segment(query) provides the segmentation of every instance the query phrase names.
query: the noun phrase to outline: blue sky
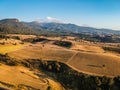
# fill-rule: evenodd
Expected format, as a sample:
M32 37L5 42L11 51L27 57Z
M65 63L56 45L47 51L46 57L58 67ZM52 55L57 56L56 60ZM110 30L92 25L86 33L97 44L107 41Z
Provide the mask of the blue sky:
M119 29L120 31L120 0L0 0L0 19L9 18L17 18L21 20L22 21L31 21L39 19L43 19L47 17L56 18L56 19L61 20L68 23L73 23L79 25L90 26L100 28L106 28Z

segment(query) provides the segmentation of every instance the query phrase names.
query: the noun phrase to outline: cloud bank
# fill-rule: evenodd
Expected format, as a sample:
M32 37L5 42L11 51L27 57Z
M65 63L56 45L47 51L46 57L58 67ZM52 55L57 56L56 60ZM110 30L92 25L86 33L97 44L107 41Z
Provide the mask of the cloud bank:
M52 23L50 22L57 23L64 23L62 20L48 16L44 19L37 19L36 22L41 23Z

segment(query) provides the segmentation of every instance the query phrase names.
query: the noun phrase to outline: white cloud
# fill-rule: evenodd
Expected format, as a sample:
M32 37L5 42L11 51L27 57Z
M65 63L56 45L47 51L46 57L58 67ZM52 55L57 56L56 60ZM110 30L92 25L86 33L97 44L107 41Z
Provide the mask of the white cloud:
M47 22L48 23L52 22L57 23L64 23L62 20L51 17L48 16L44 19L37 19L36 22L41 23Z
M59 19L47 16L46 19L47 22L52 22L59 23L63 23L63 21Z

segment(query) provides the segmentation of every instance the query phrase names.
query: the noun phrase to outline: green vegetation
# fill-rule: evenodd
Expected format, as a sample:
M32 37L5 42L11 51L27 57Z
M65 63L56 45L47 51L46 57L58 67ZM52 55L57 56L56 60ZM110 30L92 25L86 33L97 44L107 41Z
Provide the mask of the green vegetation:
M81 39L94 42L98 42L111 43L119 43L120 41L120 37L119 39L120 35L111 35L107 34L109 35L105 34L99 34L101 35L97 34L92 34L86 33L88 34L84 33L72 33L71 36L74 36L78 38L78 40Z
M49 76L55 79L63 85L66 89L79 90L119 90L120 88L120 78L119 76L117 77L112 78L104 76L93 76L82 73L80 73L70 68L70 67L63 63L55 61L49 61L33 60L25 60L27 61L23 63L25 64L26 62L27 64L26 66L30 68L37 68L39 70L43 70L43 72L44 72Z
M48 41L48 39L44 38L26 38L28 39L24 39L23 42L28 42L33 43L45 41Z
M53 44L64 47L70 48L72 45L72 43L68 41L55 41Z
M7 65L14 66L19 64L20 63L15 60L16 59L10 58L6 53L5 55L1 54L0 55L0 63L6 64Z
M2 19L4 20L0 20L0 34L27 34L32 35L32 34L36 35L53 36L73 36L77 37L81 39L87 40L95 42L112 42L116 43L120 42L120 37L119 33L120 33L119 31L110 30L102 29L97 29L89 27L83 27L72 24L67 24L51 23L46 23L42 24L42 27L40 23L38 26L38 24L30 22L26 23L27 22L21 22L17 19Z
M88 29L86 28L82 28L80 29L80 26L77 30L78 32L76 33L75 34L73 27L72 29L66 25L64 27L64 25L63 23L63 28L60 29L56 28L58 27L52 27L55 26L51 24L51 25L48 24L46 28L46 25L42 27L39 24L39 28L35 28L33 24L33 26L29 25L29 23L27 23L19 22L19 20L9 19L8 20L6 19L4 20L0 20L0 34L25 34L32 35L32 34L35 35L53 36L74 36L79 38L82 39L94 42L109 42L107 43L111 42L116 43L120 42L120 37L119 39L120 35L119 34L117 35L118 34L113 34L95 33L95 32L99 32L101 30L97 30L97 31L96 30L91 33L90 31L95 29L93 28L91 28L89 32L89 28L86 33L85 31L84 33L84 30ZM65 27L67 27L68 28L67 30L65 29L66 30L62 29ZM79 26L74 26L73 24L74 28L78 27ZM71 23L70 27L72 25ZM79 29L81 30L79 32ZM1 39L1 35L0 36ZM19 39L18 37L17 39ZM87 33L88 32L90 33Z
M5 20L0 20L0 33L3 34L35 34L36 32L29 27L24 24L24 23L18 21L20 20L17 19L3 19Z
M20 37L18 36L9 36L9 38L16 39L16 40L20 40Z
M115 87L119 90L120 89L119 86L116 85L114 78L109 78L104 76L102 77L97 76L93 76L81 73L78 72L72 69L66 65L62 63L54 61L42 61L41 64L40 68L50 76L53 77L61 83L66 89L79 90L114 90L114 86ZM120 80L116 77L118 81L119 84ZM48 67L51 66L51 68Z
M10 39L10 37L4 34L0 34L0 39L5 39L6 41L9 37Z
M0 39L5 39L5 40L9 39L13 39L20 40L20 37L18 36L8 36L5 34L0 34Z
M120 55L120 48L118 47L102 47L105 51L109 51L119 53Z

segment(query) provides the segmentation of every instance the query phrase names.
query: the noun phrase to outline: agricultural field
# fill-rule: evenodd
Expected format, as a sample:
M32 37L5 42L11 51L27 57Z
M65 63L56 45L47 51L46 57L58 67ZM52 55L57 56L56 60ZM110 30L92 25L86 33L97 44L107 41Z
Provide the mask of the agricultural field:
M78 69L79 71L91 73L95 74L112 76L116 76L120 74L120 68L119 70L120 61L119 63L120 57L119 53L110 52L103 49L102 47L105 45L109 47L111 44L113 48L117 46L113 44L98 43L94 43L87 41L75 41L75 38L71 37L67 36L69 37L63 38L61 41L61 37L50 37L40 36L38 37L43 39L38 39L37 42L30 43L32 42L24 42L24 44L19 44L24 41L16 41L17 44L15 45L11 44L7 43L10 42L10 40L6 40L9 42L5 42L8 44L2 45L0 45L0 47L3 49L0 49L0 53L4 53L3 54L7 53L10 57L15 58L19 60L26 59L40 59L45 60L58 61L63 62L68 64L74 68ZM29 38L32 40L31 38L37 38L34 36L21 35L23 36L17 35L20 37L22 37L22 40ZM66 47L66 46L68 44L63 44L71 41L72 45L68 47ZM56 42L57 40L57 44L53 44ZM114 68L110 67L113 66ZM36 40L37 39L33 40L36 41ZM60 44L59 42L60 40ZM92 72L91 70L92 68ZM57 45L58 44L60 45Z
M3 42L5 43L0 45L0 54L4 54L18 61L25 61L29 59L34 59L52 61L58 61L63 63L67 65L74 70L78 72L94 76L101 76L114 77L120 75L120 68L119 70L120 62L120 56L118 52L106 50L102 47L105 45L105 47L115 47L119 46L119 43L117 44L95 43L83 40L80 40L76 41L75 38L69 36L64 38L60 37L54 37L36 36L38 37L32 36L22 35L18 35L18 37L23 37L19 40L14 39L0 40L1 44ZM2 64L0 64L1 73L0 76L0 86L4 88L15 88L13 89L22 88L31 88L33 89L42 88L42 90L45 90L50 87L51 88L55 90L64 90L64 86L63 88L60 83L55 80L55 78L52 78L48 76L40 70L39 71L39 72L35 70L29 70L31 69L25 67L18 64L18 66L10 66ZM15 78L11 80L12 79L8 79L12 77L15 76ZM24 78L19 81L20 77L24 77ZM48 67L51 69L51 66Z

